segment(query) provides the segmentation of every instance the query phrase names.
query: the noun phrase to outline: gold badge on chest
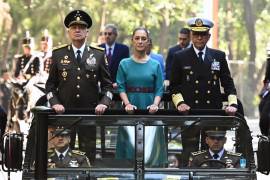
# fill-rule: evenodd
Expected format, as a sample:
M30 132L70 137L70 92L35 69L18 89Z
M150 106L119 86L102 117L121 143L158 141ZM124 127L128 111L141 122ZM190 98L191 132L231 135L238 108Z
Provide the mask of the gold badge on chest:
M90 56L86 59L86 63L90 66L96 65L96 57L95 59L94 54L90 54Z

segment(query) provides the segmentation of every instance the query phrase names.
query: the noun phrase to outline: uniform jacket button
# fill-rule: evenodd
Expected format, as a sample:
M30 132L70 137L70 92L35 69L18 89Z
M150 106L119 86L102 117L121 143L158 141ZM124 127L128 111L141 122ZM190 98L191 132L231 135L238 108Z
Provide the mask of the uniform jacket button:
M197 90L195 90L195 94L198 94L200 92Z
M209 103L210 105L210 101L209 100L206 101L208 105Z
M200 82L197 80L194 82L197 84Z
M195 100L195 103L198 104L200 102L197 100Z
M77 85L78 90L80 87L80 85Z
M77 76L77 79L80 80L80 76Z
M78 94L75 96L78 98L80 98L80 95Z

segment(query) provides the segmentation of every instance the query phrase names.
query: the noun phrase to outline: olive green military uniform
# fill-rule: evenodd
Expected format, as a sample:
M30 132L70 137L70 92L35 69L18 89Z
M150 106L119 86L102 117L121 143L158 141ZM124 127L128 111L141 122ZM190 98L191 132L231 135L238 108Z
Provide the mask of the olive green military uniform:
M48 168L58 168L75 167L90 167L90 163L87 157L84 152L79 151L75 150L71 150L69 149L64 158L62 159L64 160L60 160L55 151L48 152Z
M224 163L224 165L223 165L220 163L214 162L219 160L214 160L209 151L204 151L192 152L189 161L189 167L203 167L207 168L207 167L211 168L215 167L216 168L238 168L239 166L240 161L241 153L234 153L224 150L224 152L220 159L220 161ZM208 161L211 160L213 161Z
M101 47L87 46L86 44L82 57L81 62L77 62L71 45L65 45L53 50L52 57L52 63L48 79L46 85L47 98L52 106L56 104L62 104L66 109L77 108L95 108L97 104L103 104L109 106L111 101L111 96L112 84L108 68L108 64L105 58L104 51ZM77 130L79 141L79 148L84 151L91 161L95 160L96 138L96 128L93 126L80 126ZM99 87L98 82L100 82L101 91L106 93L99 101ZM74 147L75 135L74 132L71 138L71 147Z

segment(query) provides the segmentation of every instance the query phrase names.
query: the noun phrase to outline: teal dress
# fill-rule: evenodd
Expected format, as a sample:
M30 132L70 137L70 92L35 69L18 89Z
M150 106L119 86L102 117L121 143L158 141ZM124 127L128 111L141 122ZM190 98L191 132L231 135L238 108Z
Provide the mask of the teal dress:
M131 104L135 105L139 109L146 109L149 105L153 104L155 96L162 96L163 92L163 81L162 72L159 63L151 58L144 63L139 63L135 61L131 57L122 60L119 66L116 79L118 85L118 89L119 93L124 92L126 93ZM167 162L167 157L164 128L160 126L147 126L145 129L145 164L149 167L160 167L164 166ZM116 159L125 159L134 160L134 151L135 135L134 130L136 129L132 126L119 127L118 132L116 150Z

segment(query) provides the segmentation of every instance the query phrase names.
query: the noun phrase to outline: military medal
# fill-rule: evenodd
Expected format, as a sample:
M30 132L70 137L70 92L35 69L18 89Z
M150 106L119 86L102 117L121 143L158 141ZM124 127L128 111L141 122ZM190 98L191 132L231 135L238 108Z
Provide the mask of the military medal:
M87 58L86 63L90 66L92 66L96 64L96 57L95 59L94 54L90 54L89 58Z
M67 71L64 70L62 73L62 76L65 81L68 74Z
M220 62L219 62L214 59L214 60L211 65L211 70L215 70L220 71Z

